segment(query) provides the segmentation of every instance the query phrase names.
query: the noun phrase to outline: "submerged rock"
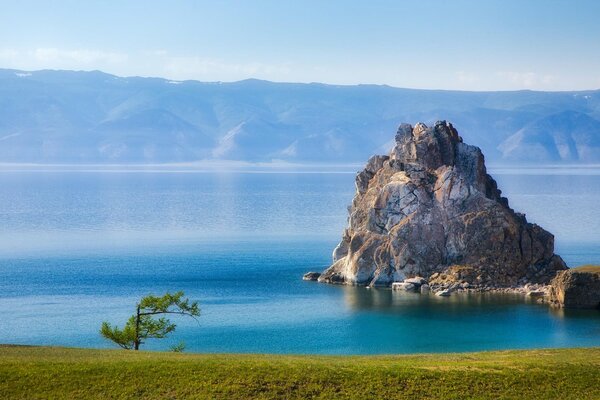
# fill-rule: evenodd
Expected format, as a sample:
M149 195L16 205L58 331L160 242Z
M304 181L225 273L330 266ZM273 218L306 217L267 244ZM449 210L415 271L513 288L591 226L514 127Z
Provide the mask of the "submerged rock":
M356 177L356 193L349 211L348 226L344 231L340 242L333 252L333 264L318 278L320 282L375 286L385 286L415 277L425 278L433 290L462 287L477 288L509 287L529 283L548 283L557 272L566 268L562 259L554 253L554 236L539 226L528 222L523 214L516 213L509 206L493 178L487 173L482 152L479 148L465 144L451 124L442 121L429 128L421 123L414 126L402 124L397 131L394 148L388 156L372 156L365 167Z
M593 309L600 309L600 266L586 266L559 272L551 282L550 297L550 302L553 306L568 308Z

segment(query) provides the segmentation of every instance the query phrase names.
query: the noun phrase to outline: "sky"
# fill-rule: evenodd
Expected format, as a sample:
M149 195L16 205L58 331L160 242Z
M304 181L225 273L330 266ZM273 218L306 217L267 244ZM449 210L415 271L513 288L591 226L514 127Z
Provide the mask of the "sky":
M47 69L100 70L122 76L157 76L175 80L232 81L253 78L284 82L320 82L334 84L385 84L398 87L463 90L579 90L600 89L600 0L478 0L359 1L323 0L155 1L151 0L135 1L60 1L0 0L0 68L31 70Z

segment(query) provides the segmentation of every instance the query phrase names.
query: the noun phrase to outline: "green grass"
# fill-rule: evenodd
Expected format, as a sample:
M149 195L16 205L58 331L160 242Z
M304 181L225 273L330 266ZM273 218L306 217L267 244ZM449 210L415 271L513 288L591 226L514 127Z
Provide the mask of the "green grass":
M600 348L488 352L456 354L432 354L401 356L307 356L208 354L184 354L114 350L95 350L43 347L0 346L0 399L171 399L190 398L197 399L304 398L465 399L600 399Z
M574 271L580 272L593 273L600 274L600 266L598 265L584 265L571 269Z

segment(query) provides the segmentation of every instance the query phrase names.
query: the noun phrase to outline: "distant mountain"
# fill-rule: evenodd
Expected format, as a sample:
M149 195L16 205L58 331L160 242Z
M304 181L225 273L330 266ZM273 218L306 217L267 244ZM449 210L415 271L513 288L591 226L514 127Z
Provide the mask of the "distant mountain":
M519 161L525 159L532 161L573 162L579 162L596 163L600 162L600 122L581 112L565 111L541 118L528 124L500 144L499 149L501 150L503 159Z
M280 83L252 80L229 83L210 83L134 77L123 78L99 72L0 70L0 162L65 163L166 163L216 159L256 162L284 161L304 163L340 163L361 162L371 154L387 152L391 146L388 134L401 122L424 122L430 124L439 119L452 120L465 140L481 147L490 163L587 163L600 161L600 91L568 92L471 92L404 89L372 85L340 86L336 85Z

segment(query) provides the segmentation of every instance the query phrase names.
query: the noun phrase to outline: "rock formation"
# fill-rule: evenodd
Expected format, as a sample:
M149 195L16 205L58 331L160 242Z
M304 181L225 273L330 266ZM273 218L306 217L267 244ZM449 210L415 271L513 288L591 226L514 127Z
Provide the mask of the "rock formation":
M309 272L303 275L303 280L312 281L317 281L321 274L322 273L316 272Z
M600 266L584 266L581 267L559 272L551 282L550 297L550 303L556 307L573 308L600 309Z
M554 253L554 236L537 225L527 222L525 215L514 212L509 206L493 178L487 174L483 154L479 148L465 144L451 124L442 121L429 128L420 122L413 127L408 124L400 125L395 138L395 145L389 156L376 155L369 159L366 166L356 177L356 193L349 211L348 226L343 233L341 241L333 252L333 264L318 278L319 282L359 285L386 286L413 277L425 277L433 287L446 288L445 281L473 288L490 288L523 285L527 283L548 283L558 271L566 268L562 259Z

